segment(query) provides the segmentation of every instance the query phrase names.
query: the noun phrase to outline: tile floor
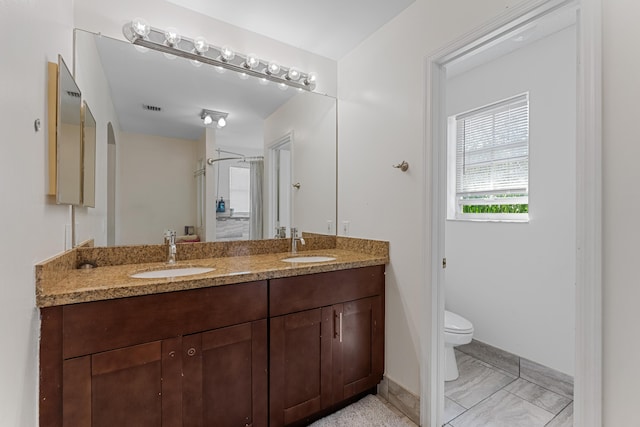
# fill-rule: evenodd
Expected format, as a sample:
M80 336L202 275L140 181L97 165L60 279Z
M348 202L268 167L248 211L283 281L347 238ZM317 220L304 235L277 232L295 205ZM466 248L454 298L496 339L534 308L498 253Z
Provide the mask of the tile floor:
M376 397L388 408L393 412L398 415L401 419L406 425L408 427L417 427L417 425L397 408L392 404L384 398L378 394L378 395L374 396Z
M571 399L551 391L510 373L498 369L473 357L455 350L460 374L457 380L445 383L445 427L573 427L573 403Z

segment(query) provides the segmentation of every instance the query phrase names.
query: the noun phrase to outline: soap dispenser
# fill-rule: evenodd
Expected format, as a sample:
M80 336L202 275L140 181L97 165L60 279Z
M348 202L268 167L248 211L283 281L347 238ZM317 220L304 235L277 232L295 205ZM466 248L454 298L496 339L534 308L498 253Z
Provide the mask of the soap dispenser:
M221 195L219 202L218 200L217 210L215 211L220 212L225 212L225 202L222 196Z

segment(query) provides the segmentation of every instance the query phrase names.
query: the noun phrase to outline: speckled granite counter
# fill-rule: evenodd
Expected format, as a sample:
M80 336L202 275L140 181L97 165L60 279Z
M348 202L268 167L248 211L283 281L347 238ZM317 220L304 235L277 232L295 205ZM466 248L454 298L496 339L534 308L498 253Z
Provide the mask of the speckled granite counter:
M308 237L306 248L297 255L319 255L335 257L334 261L315 263L288 263L281 260L293 255L288 251L288 240L269 240L246 242L184 244L178 247L178 261L172 268L193 267L213 267L214 271L196 275L165 278L139 279L129 276L139 272L164 269L168 267L163 260L166 255L166 247L158 245L106 248L76 248L36 265L36 300L38 307L44 307L184 290L316 273L385 264L389 262L389 247L387 242L337 237ZM77 266L84 263L96 264L96 268L78 270Z

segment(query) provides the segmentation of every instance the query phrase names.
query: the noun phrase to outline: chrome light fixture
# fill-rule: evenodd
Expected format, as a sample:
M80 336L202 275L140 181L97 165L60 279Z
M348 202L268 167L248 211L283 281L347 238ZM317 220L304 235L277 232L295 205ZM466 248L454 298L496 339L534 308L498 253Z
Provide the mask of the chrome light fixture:
M207 126L215 122L217 127L218 128L222 128L226 126L227 122L228 113L205 109L203 109L200 116L203 122Z
M219 47L209 44L202 36L191 39L180 35L176 29L170 28L164 30L152 27L141 18L137 18L123 26L123 35L133 44L140 47L153 49L169 55L179 56L191 60L193 64L198 66L204 63L231 70L281 85L290 86L308 91L314 91L318 76L314 73L305 73L293 67L285 67L273 61L264 61L254 54L242 54L235 52L227 46Z

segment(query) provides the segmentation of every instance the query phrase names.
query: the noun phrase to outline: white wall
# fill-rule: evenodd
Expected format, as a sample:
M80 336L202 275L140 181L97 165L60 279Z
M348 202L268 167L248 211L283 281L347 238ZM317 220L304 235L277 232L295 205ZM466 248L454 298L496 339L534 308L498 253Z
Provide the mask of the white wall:
M275 60L284 65L293 66L303 70L318 72L317 92L328 93L335 96L336 90L336 62L246 30L205 16L165 1L149 0L111 0L107 3L103 0L76 0L74 4L75 22L76 27L123 40L122 26L136 17L144 17L153 27L163 28L176 27L186 36L193 38L203 35L210 43L220 46L230 45L235 51L245 53L254 52L262 58Z
M637 135L638 120L637 103L640 98L640 57L634 54L640 35L638 20L640 16L640 3L625 0L606 0L602 2L604 7L603 50L603 209L603 270L604 368L603 372L604 426L632 425L638 423L638 395L637 388L640 381L640 342L632 331L640 322L640 287L638 283L638 243L640 239L640 231L635 214L640 211L640 200L637 196L640 179L640 168L636 165L640 152Z
M159 244L163 242L163 231L169 229L174 230L179 234L184 234L184 226L196 224L196 181L194 176L200 152L200 141L195 141L121 132L117 147L116 238L116 245L147 244Z
M366 40L338 63L339 130L338 159L338 224L345 220L350 220L351 236L389 240L391 263L387 266L386 287L386 338L385 365L386 375L414 393L419 395L420 339L429 315L424 299L423 266L430 262L430 253L420 254L422 182L423 173L428 173L423 163L424 83L424 58L448 42L482 24L504 9L505 0L469 0L450 2L435 0L417 0L401 14ZM405 159L411 166L406 174L391 167Z
M0 268L2 272L0 308L0 334L5 342L0 361L0 426L37 426L37 402L39 313L35 304L35 285L34 264L64 250L65 236L65 224L70 224L70 207L56 206L53 198L45 196L48 187L47 153L47 62L57 62L57 55L61 54L69 64L72 57L72 1L66 0L0 2L0 37L5 41L0 58L0 128L2 132L0 147L0 193L2 197L0 216L3 243L0 247ZM34 122L39 117L43 127L38 133L34 129Z
M336 102L334 98L305 93L299 93L267 118L264 123L264 138L265 150L268 156L268 147L289 133L292 133L292 183L300 183L300 189L293 189L291 199L293 216L290 225L304 232L327 233L327 221L335 221L336 211L336 150L335 146L336 136ZM268 184L265 189L265 213L269 211ZM268 222L264 222L268 236L275 232ZM265 161L265 177L270 175L270 161Z
M472 222L451 220L446 223L445 245L447 258L446 281L446 308L468 318L474 325L474 338L497 347L571 375L574 371L575 283L575 208L576 32L573 26L453 78L447 82L447 117L524 93L529 92L529 153L529 223Z

